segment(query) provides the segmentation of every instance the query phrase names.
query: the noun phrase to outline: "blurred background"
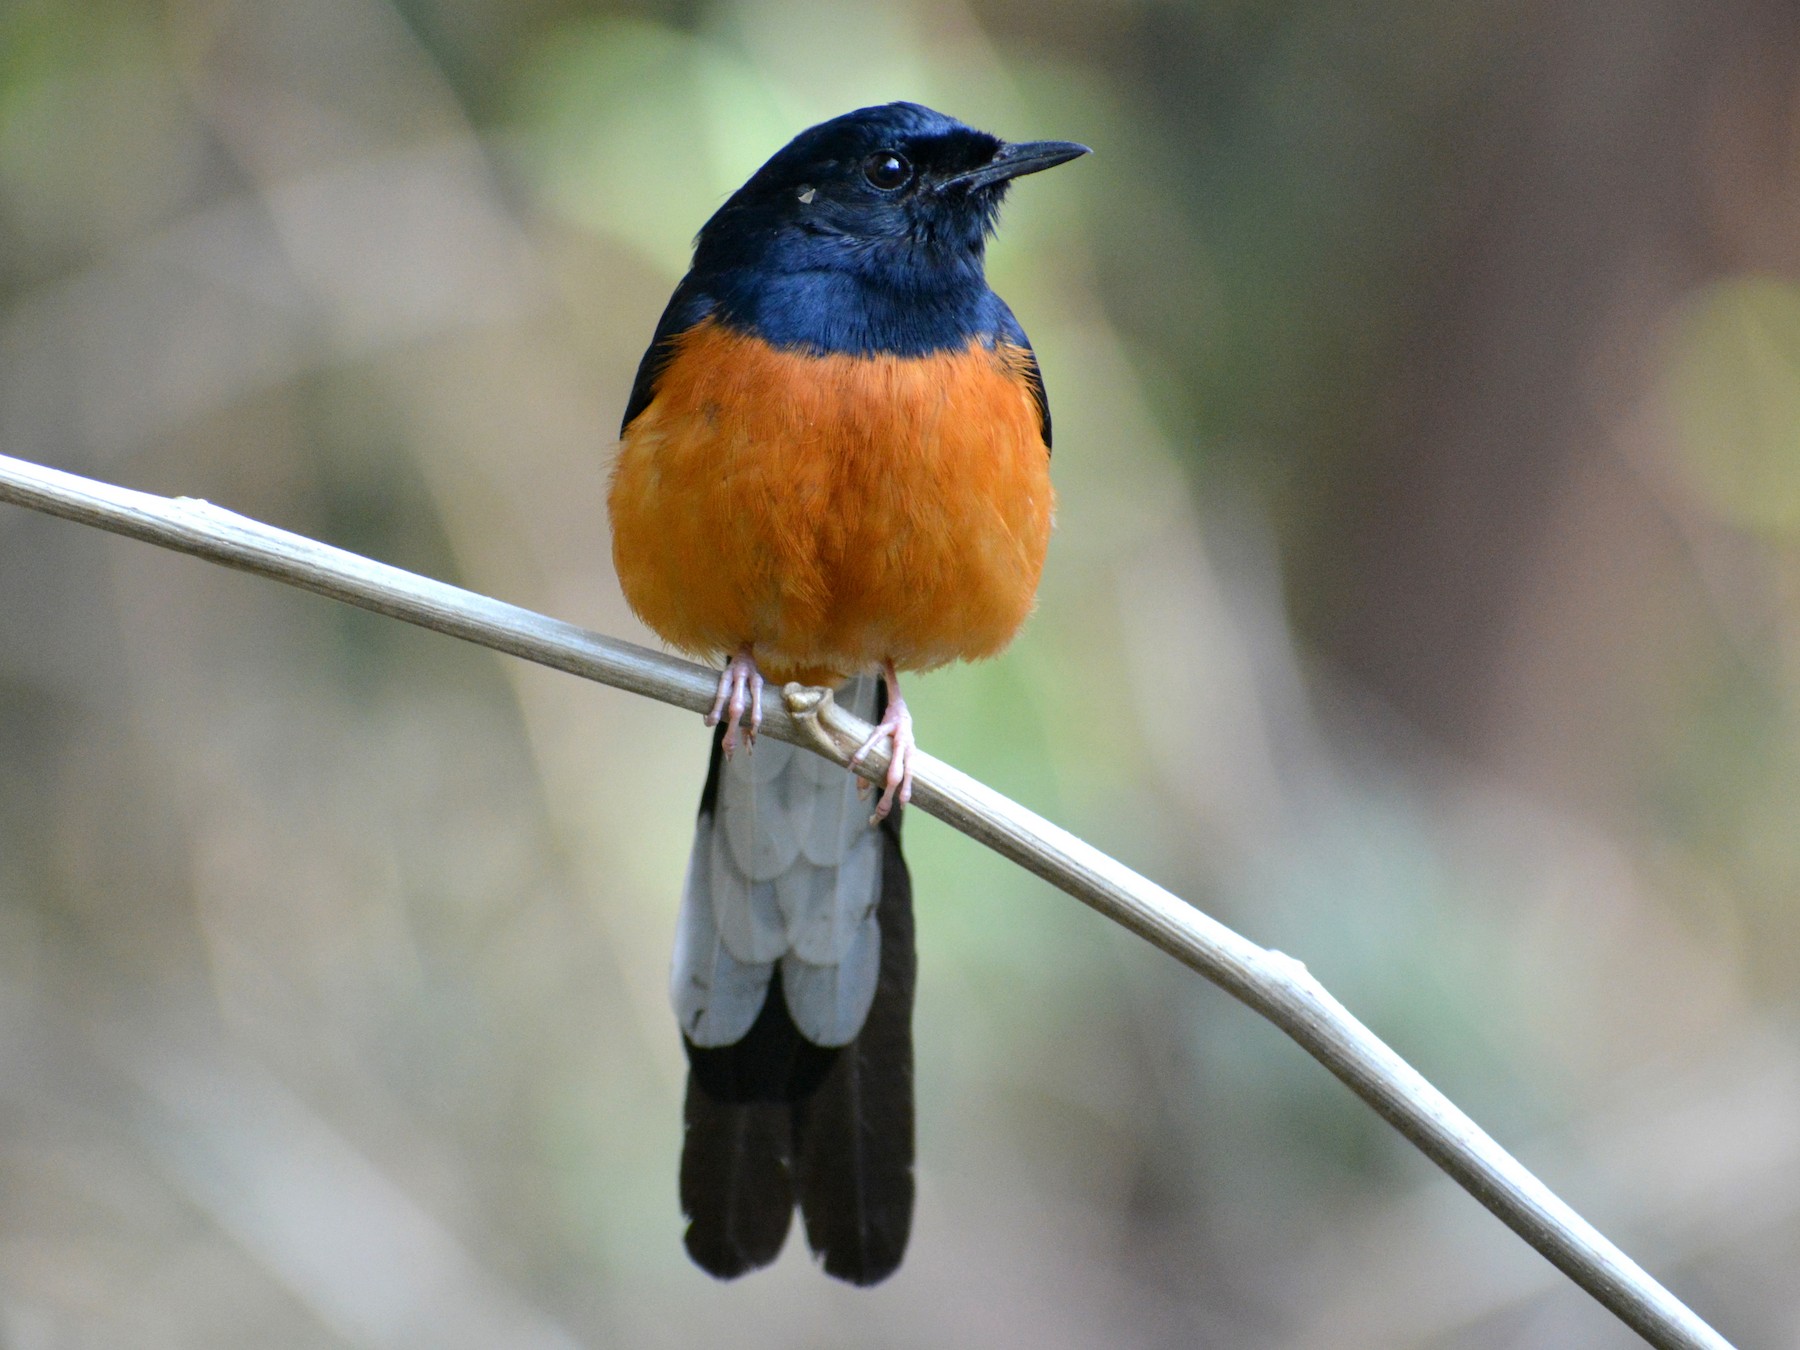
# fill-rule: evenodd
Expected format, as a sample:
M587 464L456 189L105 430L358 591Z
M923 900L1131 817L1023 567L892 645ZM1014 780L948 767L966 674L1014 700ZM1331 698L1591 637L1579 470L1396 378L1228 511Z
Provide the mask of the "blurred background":
M822 6L777 0L5 0L0 6L0 451L160 493L188 495L639 641L609 568L603 482L633 368L704 217L793 132L852 106L909 97L1011 138L1079 138L1097 154L1015 191L990 270L1038 345L1056 416L1060 519L1036 619L1004 659L914 681L923 743L1265 943L1289 952L1595 1223L1743 1345L1800 1345L1800 242L1800 13L1786 0L887 0ZM683 1064L664 990L675 904L709 740L696 718L223 570L8 507L0 511L0 1346L59 1347L1610 1347L1637 1343L1277 1033L1185 970L923 816L907 823L920 909L920 1204L908 1264L872 1293L825 1280L795 1237L774 1270L722 1287L687 1264L674 1194Z

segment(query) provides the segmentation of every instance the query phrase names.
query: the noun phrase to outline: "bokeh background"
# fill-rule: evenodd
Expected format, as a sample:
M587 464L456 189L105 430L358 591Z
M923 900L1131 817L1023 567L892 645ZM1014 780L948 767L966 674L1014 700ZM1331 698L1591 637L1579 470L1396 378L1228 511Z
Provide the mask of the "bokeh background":
M791 133L846 108L905 96L1013 138L1080 138L1096 155L1016 188L990 270L1038 344L1056 415L1060 520L1036 618L1004 659L915 681L923 743L1266 943L1290 952L1581 1210L1743 1345L1800 1345L1800 11L1787 0L879 0L5 0L0 6L0 451L142 488L195 496L611 633L640 638L608 566L604 477L632 370L702 219ZM674 1197L683 1063L663 992L675 902L708 740L697 719L220 569L9 508L0 512L0 1346L60 1347L1609 1347L1636 1343L1280 1036L1196 977L925 817L908 822L920 913L920 1210L907 1266L872 1293L826 1281L796 1240L771 1272L721 1287L687 1265Z

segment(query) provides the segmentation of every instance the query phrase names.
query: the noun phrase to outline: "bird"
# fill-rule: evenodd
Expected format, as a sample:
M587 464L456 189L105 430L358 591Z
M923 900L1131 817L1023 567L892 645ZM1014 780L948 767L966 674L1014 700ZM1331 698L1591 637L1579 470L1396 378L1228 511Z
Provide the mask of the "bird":
M809 1246L828 1275L862 1287L883 1281L900 1266L910 1233L915 1192L912 1021L915 968L910 878L899 845L917 745L898 676L999 654L1031 614L1052 526L1051 419L1040 367L1022 326L985 280L985 249L1012 181L1089 153L1071 141L1008 142L916 103L898 102L858 109L803 130L759 168L699 229L690 266L658 322L627 401L607 495L615 570L632 611L669 646L722 667L707 724L715 729L678 920L670 990L689 1066L679 1187L687 1253L708 1274L730 1280L774 1261L799 1210ZM875 724L852 763L885 743L890 759L871 811L859 779L814 754L758 737L765 681L834 687L839 702Z

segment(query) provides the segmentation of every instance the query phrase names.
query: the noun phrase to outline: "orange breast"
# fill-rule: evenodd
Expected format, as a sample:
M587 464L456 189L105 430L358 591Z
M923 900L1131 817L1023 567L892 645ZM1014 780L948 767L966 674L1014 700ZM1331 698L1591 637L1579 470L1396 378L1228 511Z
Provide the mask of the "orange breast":
M782 351L707 321L683 337L659 381L657 395L625 432L609 492L614 561L628 601L650 627L675 647L709 659L750 646L766 678L832 682L889 659L905 670L994 655L1010 640L1031 610L1050 532L1053 498L1037 409L1025 377L1026 353L1002 344L922 357L811 355Z

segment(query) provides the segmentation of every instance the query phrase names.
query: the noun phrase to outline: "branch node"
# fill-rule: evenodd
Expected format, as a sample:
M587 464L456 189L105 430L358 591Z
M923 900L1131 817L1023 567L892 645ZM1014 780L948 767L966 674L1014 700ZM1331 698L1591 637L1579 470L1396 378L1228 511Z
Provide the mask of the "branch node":
M835 706L832 692L829 688L790 682L784 686L782 692L785 705L791 717L806 730L819 749L833 759L842 762L844 757L824 720L826 714Z
M1317 983L1303 961L1278 950L1267 949L1265 965L1275 974L1299 986L1312 987Z

